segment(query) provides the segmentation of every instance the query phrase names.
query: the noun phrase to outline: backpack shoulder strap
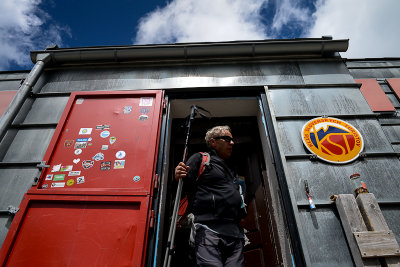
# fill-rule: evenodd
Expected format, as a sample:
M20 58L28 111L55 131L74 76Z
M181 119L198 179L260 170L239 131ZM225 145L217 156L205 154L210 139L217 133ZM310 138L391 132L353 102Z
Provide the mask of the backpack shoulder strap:
M210 163L210 157L209 153L205 152L199 152L202 156L202 161L199 169L199 173L197 178L199 178L204 171L207 165L208 167Z

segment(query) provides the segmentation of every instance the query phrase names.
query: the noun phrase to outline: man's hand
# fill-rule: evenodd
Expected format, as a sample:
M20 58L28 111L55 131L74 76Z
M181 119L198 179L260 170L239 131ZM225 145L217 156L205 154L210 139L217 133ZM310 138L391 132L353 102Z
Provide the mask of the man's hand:
M187 174L189 169L189 166L186 165L182 162L181 161L175 169L175 179L178 180L183 178L186 177Z

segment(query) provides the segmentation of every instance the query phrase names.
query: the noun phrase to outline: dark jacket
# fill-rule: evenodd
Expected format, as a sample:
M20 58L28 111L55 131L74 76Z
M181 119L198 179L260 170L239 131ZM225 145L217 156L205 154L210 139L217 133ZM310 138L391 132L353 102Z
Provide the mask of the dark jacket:
M210 222L214 221L236 223L244 216L241 210L241 197L239 191L239 186L237 174L229 167L225 161L218 156L215 150L210 150L210 165L204 171L200 177L198 177L199 169L202 159L202 155L197 153L190 157L186 164L190 167L186 181L190 184L191 191L189 194L190 210L195 216L195 222Z

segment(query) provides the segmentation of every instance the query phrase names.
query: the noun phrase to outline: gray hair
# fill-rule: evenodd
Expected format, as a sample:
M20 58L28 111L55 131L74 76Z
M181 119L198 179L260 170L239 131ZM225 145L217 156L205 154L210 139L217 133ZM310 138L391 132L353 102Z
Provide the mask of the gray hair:
M229 126L225 125L226 126L216 126L208 130L206 134L205 139L207 146L210 147L210 142L211 138L215 138L216 137L221 136L221 135L224 131L228 131L231 132L231 128Z

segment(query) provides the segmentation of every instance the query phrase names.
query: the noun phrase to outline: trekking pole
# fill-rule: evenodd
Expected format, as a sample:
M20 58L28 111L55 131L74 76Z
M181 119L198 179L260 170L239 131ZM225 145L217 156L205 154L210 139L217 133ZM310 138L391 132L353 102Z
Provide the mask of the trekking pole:
M183 183L182 179L179 179L178 184L174 205L172 218L171 219L171 223L169 232L166 253L164 259L164 267L170 267L171 257L173 253L174 242L176 230L176 226L181 195ZM199 111L199 109L204 111L209 112L203 108L198 106L194 105L191 107L191 111L187 125L186 137L182 162L186 163L188 154L188 146L191 133L191 126L198 112L203 118L204 117L208 117Z

